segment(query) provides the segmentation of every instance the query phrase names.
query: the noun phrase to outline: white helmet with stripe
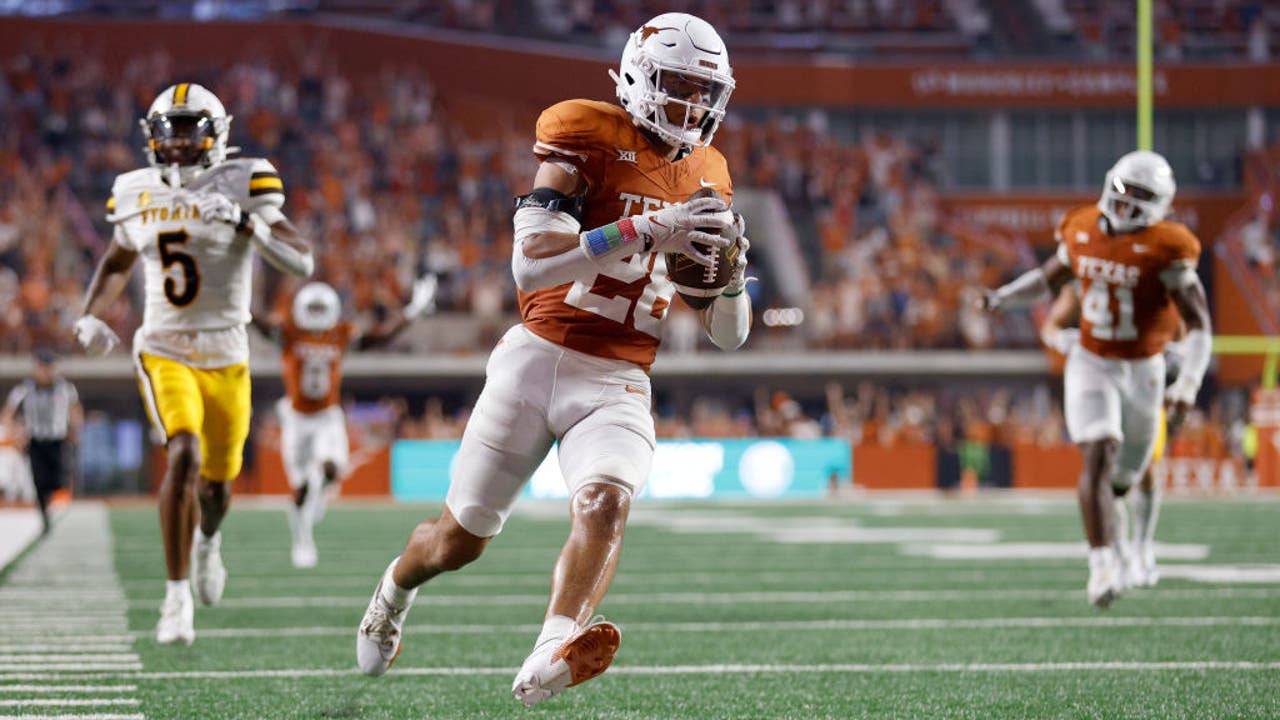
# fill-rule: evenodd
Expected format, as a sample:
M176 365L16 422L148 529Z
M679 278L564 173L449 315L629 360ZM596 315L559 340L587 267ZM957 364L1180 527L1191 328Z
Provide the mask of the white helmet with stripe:
M208 89L196 83L178 83L163 90L155 99L140 123L147 142L144 150L151 165L159 167L178 166L187 176L189 167L197 172L222 162L233 149L227 146L231 116L227 114L222 102Z

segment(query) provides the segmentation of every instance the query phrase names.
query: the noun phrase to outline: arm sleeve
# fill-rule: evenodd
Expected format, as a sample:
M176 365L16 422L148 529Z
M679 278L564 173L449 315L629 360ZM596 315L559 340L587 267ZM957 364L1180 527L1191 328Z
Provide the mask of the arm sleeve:
M701 314L704 328L708 336L715 345L722 350L729 351L736 350L745 342L749 334L752 320L752 310L750 298L744 290L733 296L719 295Z
M1161 282L1171 291L1190 286L1199 281L1196 271L1201 251L1200 241L1185 227L1177 226L1166 246L1167 250L1165 267L1160 274Z
M577 234L580 230L580 224L570 213L534 207L523 207L516 211L514 218L512 265L513 278L521 291L528 292L569 283L580 277L593 276L600 271L600 266L577 245L558 255L542 258L531 258L525 255L523 245L534 234L542 232L560 232Z

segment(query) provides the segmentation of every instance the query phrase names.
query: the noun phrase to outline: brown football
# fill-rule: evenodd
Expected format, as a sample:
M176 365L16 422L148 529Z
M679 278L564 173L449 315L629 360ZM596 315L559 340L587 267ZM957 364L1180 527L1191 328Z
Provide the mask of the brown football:
M710 305L728 283L738 252L738 247L736 243L718 251L716 264L712 267L707 267L682 254L671 252L665 254L667 275L686 304L693 309L702 309ZM721 197L717 191L711 188L701 188L689 197L689 201L704 197ZM707 232L715 232L708 228Z

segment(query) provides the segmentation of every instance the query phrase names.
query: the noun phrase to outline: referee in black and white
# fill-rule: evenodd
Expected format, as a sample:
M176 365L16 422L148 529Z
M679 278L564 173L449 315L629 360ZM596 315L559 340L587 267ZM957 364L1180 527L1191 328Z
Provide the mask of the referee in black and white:
M45 534L49 529L48 503L53 493L64 485L64 453L68 444L74 444L83 419L83 411L74 385L58 374L55 355L51 350L40 349L35 352L32 377L12 388L0 417L0 422L8 424L20 413L23 421L32 476Z

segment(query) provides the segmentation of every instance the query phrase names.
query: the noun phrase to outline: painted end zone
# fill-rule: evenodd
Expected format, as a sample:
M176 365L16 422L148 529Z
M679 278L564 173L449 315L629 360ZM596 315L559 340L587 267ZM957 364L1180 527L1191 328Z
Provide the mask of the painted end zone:
M844 480L852 473L852 450L847 441L836 439L797 440L768 438L658 441L649 481L641 497L665 499L722 498L818 498L825 493L832 475ZM446 497L451 464L459 446L458 441L403 440L395 442L391 455L392 495L406 501L440 501ZM543 499L568 497L554 447L525 487L523 496Z

